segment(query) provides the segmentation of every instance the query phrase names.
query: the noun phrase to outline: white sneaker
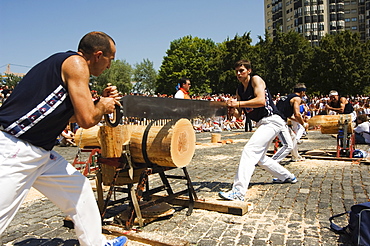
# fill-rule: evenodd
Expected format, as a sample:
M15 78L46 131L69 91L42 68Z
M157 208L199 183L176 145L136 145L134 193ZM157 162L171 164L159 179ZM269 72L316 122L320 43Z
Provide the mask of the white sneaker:
M244 201L245 200L244 195L239 192L238 190L231 190L227 192L219 192L219 196L223 199L228 200L240 201Z
M305 161L305 158L301 156L297 157L299 158L292 157L291 160L291 162L296 162Z

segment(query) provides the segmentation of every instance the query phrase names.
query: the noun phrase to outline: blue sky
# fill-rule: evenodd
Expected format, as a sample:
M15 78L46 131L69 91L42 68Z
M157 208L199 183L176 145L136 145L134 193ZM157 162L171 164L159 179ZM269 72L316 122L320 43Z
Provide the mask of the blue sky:
M116 59L126 60L131 65L142 62L144 59L148 59L154 63L154 68L158 70L171 42L187 35L195 37L212 39L216 43L222 42L229 38L233 38L236 34L240 35L250 31L254 45L258 40L257 36L264 36L264 19L263 0L243 0L239 1L213 0L112 0L105 1L86 0L0 0L1 19L0 24L0 73L4 73L8 63L22 66L11 65L11 72L25 73L34 65L56 52L70 50L76 50L79 41L83 35L91 31L103 31L113 37L116 42L117 48Z

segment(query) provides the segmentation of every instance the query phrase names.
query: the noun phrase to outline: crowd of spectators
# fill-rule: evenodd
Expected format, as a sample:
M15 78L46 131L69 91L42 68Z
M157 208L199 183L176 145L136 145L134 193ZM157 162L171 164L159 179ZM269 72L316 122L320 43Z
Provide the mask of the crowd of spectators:
M13 87L9 87L8 85L4 85L0 86L0 105L2 105L2 104L10 95L13 89Z
M252 131L256 124L255 122L248 122L251 126L246 128L246 116L244 111L233 108L228 110L228 115L209 118L199 118L193 119L194 128L196 132L209 132L230 131L234 129L244 129L247 131ZM325 107L329 100L329 95L322 95L320 96L304 97L301 107L301 112L303 117L306 121L313 116L326 114L331 115L337 113L333 111L327 111ZM355 110L355 115L365 114L370 118L370 96L357 95L355 96L347 96L348 101L351 102ZM207 94L203 95L191 96L191 99L196 100L218 101L225 102L229 100L236 100L236 96L228 94ZM173 95L162 94L152 95L148 95L135 93L131 93L131 95L174 98ZM274 103L277 103L281 96L279 93L273 96L274 100ZM97 92L93 90L92 92L93 98L97 98Z

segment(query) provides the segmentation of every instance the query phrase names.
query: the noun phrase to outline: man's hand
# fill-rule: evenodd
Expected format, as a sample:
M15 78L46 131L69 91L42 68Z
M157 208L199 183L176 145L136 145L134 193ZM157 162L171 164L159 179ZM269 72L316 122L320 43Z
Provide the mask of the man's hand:
M239 101L232 99L230 100L228 100L227 103L228 107L230 107L234 108L239 107Z
M109 86L107 87L103 90L102 97L106 97L113 98L115 102L115 104L121 106L120 102L118 101L122 98L119 97L119 93L116 86Z
M115 106L118 102L119 103L115 98L107 97L100 97L99 104L98 106L100 107L104 115L105 114L110 114L114 112L115 110Z

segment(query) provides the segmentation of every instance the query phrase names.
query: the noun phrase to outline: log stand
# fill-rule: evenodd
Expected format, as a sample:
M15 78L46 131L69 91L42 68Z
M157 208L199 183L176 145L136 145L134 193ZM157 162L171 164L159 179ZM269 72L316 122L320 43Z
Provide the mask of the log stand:
M109 204L113 202L109 201L114 193L117 192L127 193L127 197L121 199L115 200L113 204L128 202L129 206L126 212L127 218L124 225L126 229L131 229L134 224L135 218L137 218L140 226L144 226L144 221L142 215L142 210L161 203L170 201L182 195L188 194L189 200L187 215L191 215L194 205L194 201L198 200L197 196L188 173L186 167L182 167L183 175L172 175L166 174L166 172L175 168L176 167L166 167L157 165L153 163L134 163L131 159L128 146L126 146L121 158L106 158L98 157L99 168L97 175L97 182L98 202L102 218L103 221ZM102 183L102 169L103 165L112 167L115 169L108 193L105 199L103 198ZM175 193L170 184L169 179L177 179L186 180L186 188ZM158 173L163 185L156 187L150 187L149 180L149 176ZM156 199L152 199L151 196L162 191L166 191L168 195ZM138 181L137 179L137 175L130 175L130 173L136 173L141 172ZM119 179L120 175L126 177L123 183ZM135 190L134 184L137 181L137 186ZM127 188L121 187L126 185Z
M97 169L97 157L100 153L100 148L95 146L88 147L88 146L83 148L79 148L77 153L72 164L75 168L81 172L84 176L87 176ZM81 154L83 153L89 153L89 156L85 161L81 160Z
M355 148L355 134L350 132L348 128L348 124L351 124L351 118L344 115L344 116L339 118L338 122L339 128L338 127L337 142L337 150L336 157L347 157L352 158L353 152Z

